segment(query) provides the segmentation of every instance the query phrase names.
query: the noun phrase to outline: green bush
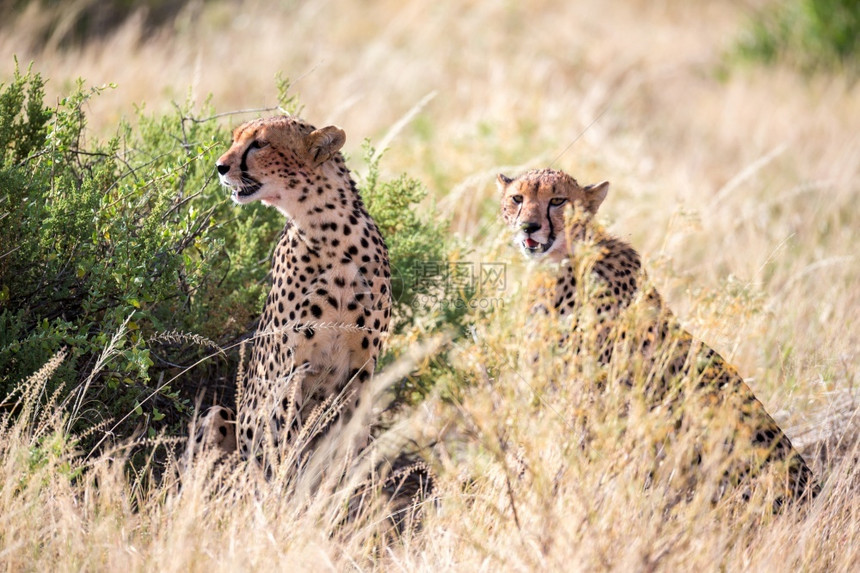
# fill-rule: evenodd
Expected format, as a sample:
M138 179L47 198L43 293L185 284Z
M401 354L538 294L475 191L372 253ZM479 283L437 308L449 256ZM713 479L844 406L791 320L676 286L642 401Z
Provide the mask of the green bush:
M471 313L468 303L475 298L475 287L467 281L456 289L451 289L450 270L457 267L455 260L464 248L451 238L447 230L447 222L420 215L417 206L427 199L427 190L420 181L405 174L393 180L379 181L379 162L381 155L365 141L364 158L368 172L359 182L363 199L386 240L391 261L393 310L392 332L408 340L417 336L426 336L443 331L452 339L463 335ZM422 400L439 382L450 378L451 374L447 351L442 351L428 362L394 386L394 405L414 404ZM379 362L382 369L406 350L407 341L398 346L396 339ZM424 213L434 212L432 206L425 206Z
M0 169L0 246L0 391L4 395L62 346L70 347L70 358L53 381L71 392L88 378L100 353L124 323L127 333L118 340L120 352L103 368L90 392L82 423L91 424L107 419L125 420L117 429L121 435L142 424L154 431L153 421L178 422L201 382L228 378L224 365L211 360L184 378L197 377L184 396L172 378L218 346L225 346L251 328L265 293L266 258L281 224L276 214L257 208L234 222L235 211L214 182L211 165L229 137L215 123L188 120L185 109L166 117L140 117L137 131L124 124L108 142L86 142L85 102L102 90L80 87L53 109L44 108L41 76L29 73L16 75L0 92L0 133L5 141ZM172 332L191 332L197 336L166 336ZM200 340L211 339L210 348L200 348Z
M8 85L0 85L0 304L0 396L5 396L61 348L69 347L69 357L53 377L51 391L74 397L79 388L88 387L78 423L82 428L106 421L118 436L129 436L133 431L182 433L198 392L206 390L205 403L230 403L238 361L237 343L253 331L267 293L271 252L285 220L277 211L258 204L237 208L217 183L213 164L229 143L229 132L215 121L195 118L189 105L164 116L139 115L134 129L124 123L107 142L88 140L83 105L102 90L82 86L52 109L43 105L43 78L31 71L16 74ZM405 176L389 182L379 180L377 160L372 162L364 194L390 245L393 268L406 269L419 257L446 258L450 249L442 228L412 211L424 194L419 184ZM395 314L400 323L412 297L409 283L400 286ZM106 363L95 368L100 356L116 334L121 332Z
M415 320L417 314L429 319L436 324L456 322L462 314L420 312L422 306L416 297L427 292L417 278L423 266L435 264L446 266L455 246L446 229L446 222L420 215L416 207L427 198L427 190L420 181L405 174L390 181L379 181L379 161L381 157L368 141L364 144L364 158L368 172L358 185L368 209L386 240L392 267L392 297L394 302L395 332L401 331L406 324ZM429 208L423 211L432 213L433 209Z
M860 3L856 0L792 0L771 4L752 19L745 34L738 42L736 50L740 58L767 62L786 61L808 71L813 71L822 68L842 67L856 71L860 49Z

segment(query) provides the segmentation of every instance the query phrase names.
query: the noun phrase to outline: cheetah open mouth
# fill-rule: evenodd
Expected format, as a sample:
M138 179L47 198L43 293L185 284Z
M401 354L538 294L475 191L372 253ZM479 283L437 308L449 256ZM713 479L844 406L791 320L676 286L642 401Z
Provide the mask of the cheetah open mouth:
M239 197L247 197L257 192L262 186L260 182L252 181L254 182L246 183L244 186L236 188L234 190L235 195Z
M542 254L546 252L550 247L552 243L551 240L544 244L537 241L527 236L522 243L523 247L527 254Z

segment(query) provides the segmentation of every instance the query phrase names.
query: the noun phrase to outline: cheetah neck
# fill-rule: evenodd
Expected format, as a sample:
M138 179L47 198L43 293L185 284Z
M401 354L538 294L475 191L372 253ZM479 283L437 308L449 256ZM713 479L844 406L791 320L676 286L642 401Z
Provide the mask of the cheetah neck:
M266 200L265 203L276 208L287 217L288 223L284 233L289 232L313 249L334 242L336 247L342 242L348 246L361 240L358 234L351 232L359 221L370 218L361 199L356 186L345 166L340 161L322 166L317 173L301 174L297 179L289 181L283 191Z
M258 324L258 334L280 333L287 327L317 322L355 325L360 328L369 323L374 329L383 330L388 326L389 305L378 303L386 315L363 314L359 317L356 313L371 307L376 309L377 301L390 296L390 272L387 248L380 232L365 208L354 183L344 169L339 178L313 179L306 189L298 187L299 194L285 210L288 218L272 257L270 292ZM261 336L251 361L251 369L261 378L279 379L291 371L293 358L281 360L284 350L271 351L269 337ZM299 330L312 346L323 337L312 329ZM312 297L325 297L326 304L311 302Z
M640 291L644 278L639 254L630 244L595 227L584 240L576 241L574 253L564 260L559 268L556 283L556 308L561 307L574 298L577 284L597 284L600 294L594 301L599 303L598 313L612 309L619 310L630 304ZM612 304L606 304L608 299Z
M287 217L299 221L311 217L328 202L343 199L343 191L354 190L354 186L348 170L341 159L328 161L316 168L304 167L281 176L280 184L273 182L267 185L268 192L260 199L263 204L276 208Z

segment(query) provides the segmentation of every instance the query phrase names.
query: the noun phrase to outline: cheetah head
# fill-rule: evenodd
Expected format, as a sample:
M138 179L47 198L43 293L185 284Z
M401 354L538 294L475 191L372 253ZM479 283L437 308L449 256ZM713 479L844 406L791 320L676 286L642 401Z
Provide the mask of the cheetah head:
M538 258L546 256L559 260L568 255L569 249L566 243L564 205L569 204L575 208L583 209L586 215L594 215L607 194L609 185L607 181L582 187L570 176L563 172L549 169L529 171L513 179L500 174L497 179L497 184L502 194L501 209L504 221L514 232L514 243L522 248L525 255L530 258Z
M332 166L337 170L344 161L338 152L345 142L345 132L338 127L330 126L318 129L294 117L278 116L248 121L234 129L231 148L217 160L216 165L221 183L231 189L233 201L243 204L258 200L266 204L275 206L287 215L291 215L304 190L305 195L313 183L330 174L326 171Z

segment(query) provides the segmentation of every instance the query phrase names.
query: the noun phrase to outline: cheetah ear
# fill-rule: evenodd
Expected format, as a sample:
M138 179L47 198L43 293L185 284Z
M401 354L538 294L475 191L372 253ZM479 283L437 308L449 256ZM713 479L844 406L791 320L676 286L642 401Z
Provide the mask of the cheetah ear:
M508 185L514 181L510 178L500 173L497 177L497 186L499 191L503 192Z
M308 155L311 165L315 168L329 159L342 147L345 142L345 132L341 129L335 126L329 126L316 130L309 134L306 139Z
M592 213L596 213L599 207L607 196L609 185L609 181L604 181L600 183L588 185L583 188L586 198L585 202L587 210Z

